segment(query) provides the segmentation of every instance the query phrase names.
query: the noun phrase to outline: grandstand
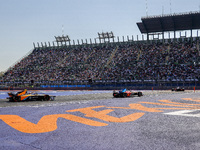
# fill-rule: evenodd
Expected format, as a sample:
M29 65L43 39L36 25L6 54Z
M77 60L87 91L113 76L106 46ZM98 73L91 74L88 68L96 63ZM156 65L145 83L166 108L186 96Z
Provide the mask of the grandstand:
M58 41L61 39L56 36L57 42L64 42L64 44L53 45L53 46L45 44L37 47L34 44L34 49L31 53L5 72L1 79L1 84L9 86L20 87L27 87L29 86L39 88L56 88L60 89L79 88L107 89L120 88L124 86L135 88L151 89L152 87L157 88L170 88L176 86L183 86L187 88L196 87L200 87L200 66L199 37L186 37L175 37L172 39L164 39L163 35L161 39L156 39L150 40L149 37L152 34L157 34L161 32L164 35L164 32L168 31L191 30L200 28L200 13L190 14L186 14L169 16L157 17L142 18L142 22L137 23L141 33L147 34L147 40L129 40L128 36L126 42L123 36L123 41L115 40L113 32L108 37L110 32L99 34L100 43L84 42L76 44L65 44L71 40L67 37L65 41ZM101 42L103 35L108 35L104 37L113 39L105 42ZM187 23L183 26L179 25L184 23L184 19ZM168 27L164 25L167 21Z

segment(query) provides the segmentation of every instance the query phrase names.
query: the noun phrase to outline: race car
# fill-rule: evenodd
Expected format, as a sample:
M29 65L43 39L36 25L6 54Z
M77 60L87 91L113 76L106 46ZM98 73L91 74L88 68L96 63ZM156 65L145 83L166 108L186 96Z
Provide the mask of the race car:
M184 91L184 88L176 87L178 88L172 88L172 91Z
M142 92L133 92L129 90L123 89L124 90L116 91L114 89L113 93L113 97L126 97L139 96L137 97L143 96Z
M10 92L8 93L9 97L6 98L9 99L10 102L14 102L29 101L34 101L39 100L44 101L42 100L47 101L56 99L55 98L55 96L50 95L42 93L36 93L38 92L32 93L28 93L26 89L25 90L15 93Z

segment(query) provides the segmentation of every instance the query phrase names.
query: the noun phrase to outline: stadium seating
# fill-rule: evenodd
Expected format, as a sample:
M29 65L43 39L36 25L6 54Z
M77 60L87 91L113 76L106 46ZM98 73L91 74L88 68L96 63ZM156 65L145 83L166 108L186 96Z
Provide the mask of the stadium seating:
M75 80L81 81L84 80L92 79L92 81L99 80L163 80L167 81L178 80L199 80L200 69L200 65L198 64L199 52L195 43L179 42L181 43L172 43L164 44L160 43L150 44L131 44L113 45L90 47L57 47L35 48L32 53L23 59L10 69L3 75L2 80L6 82L14 81L27 82L31 81L40 82L46 81L61 82Z

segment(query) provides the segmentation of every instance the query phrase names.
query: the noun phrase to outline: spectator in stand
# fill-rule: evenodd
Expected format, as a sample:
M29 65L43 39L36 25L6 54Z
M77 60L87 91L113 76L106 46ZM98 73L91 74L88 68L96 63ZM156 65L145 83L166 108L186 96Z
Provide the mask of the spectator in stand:
M172 43L167 45L159 44L126 44L118 46L108 46L100 47L102 46L83 48L84 47L76 48L37 48L33 50L33 52L7 71L2 78L3 81L20 81L25 82L33 80L38 82L47 81L59 81L61 82L69 80L87 80L90 78L94 80L104 79L109 80L121 79L128 80L167 80L169 81L175 79L183 80L192 79L199 79L200 67L197 63L199 56L195 43Z

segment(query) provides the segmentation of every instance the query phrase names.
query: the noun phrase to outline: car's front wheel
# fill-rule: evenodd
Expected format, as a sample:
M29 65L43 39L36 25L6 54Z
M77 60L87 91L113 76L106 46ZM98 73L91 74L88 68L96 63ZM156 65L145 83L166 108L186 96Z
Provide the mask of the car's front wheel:
M49 95L45 95L44 98L45 101L49 101L50 100L50 96Z

